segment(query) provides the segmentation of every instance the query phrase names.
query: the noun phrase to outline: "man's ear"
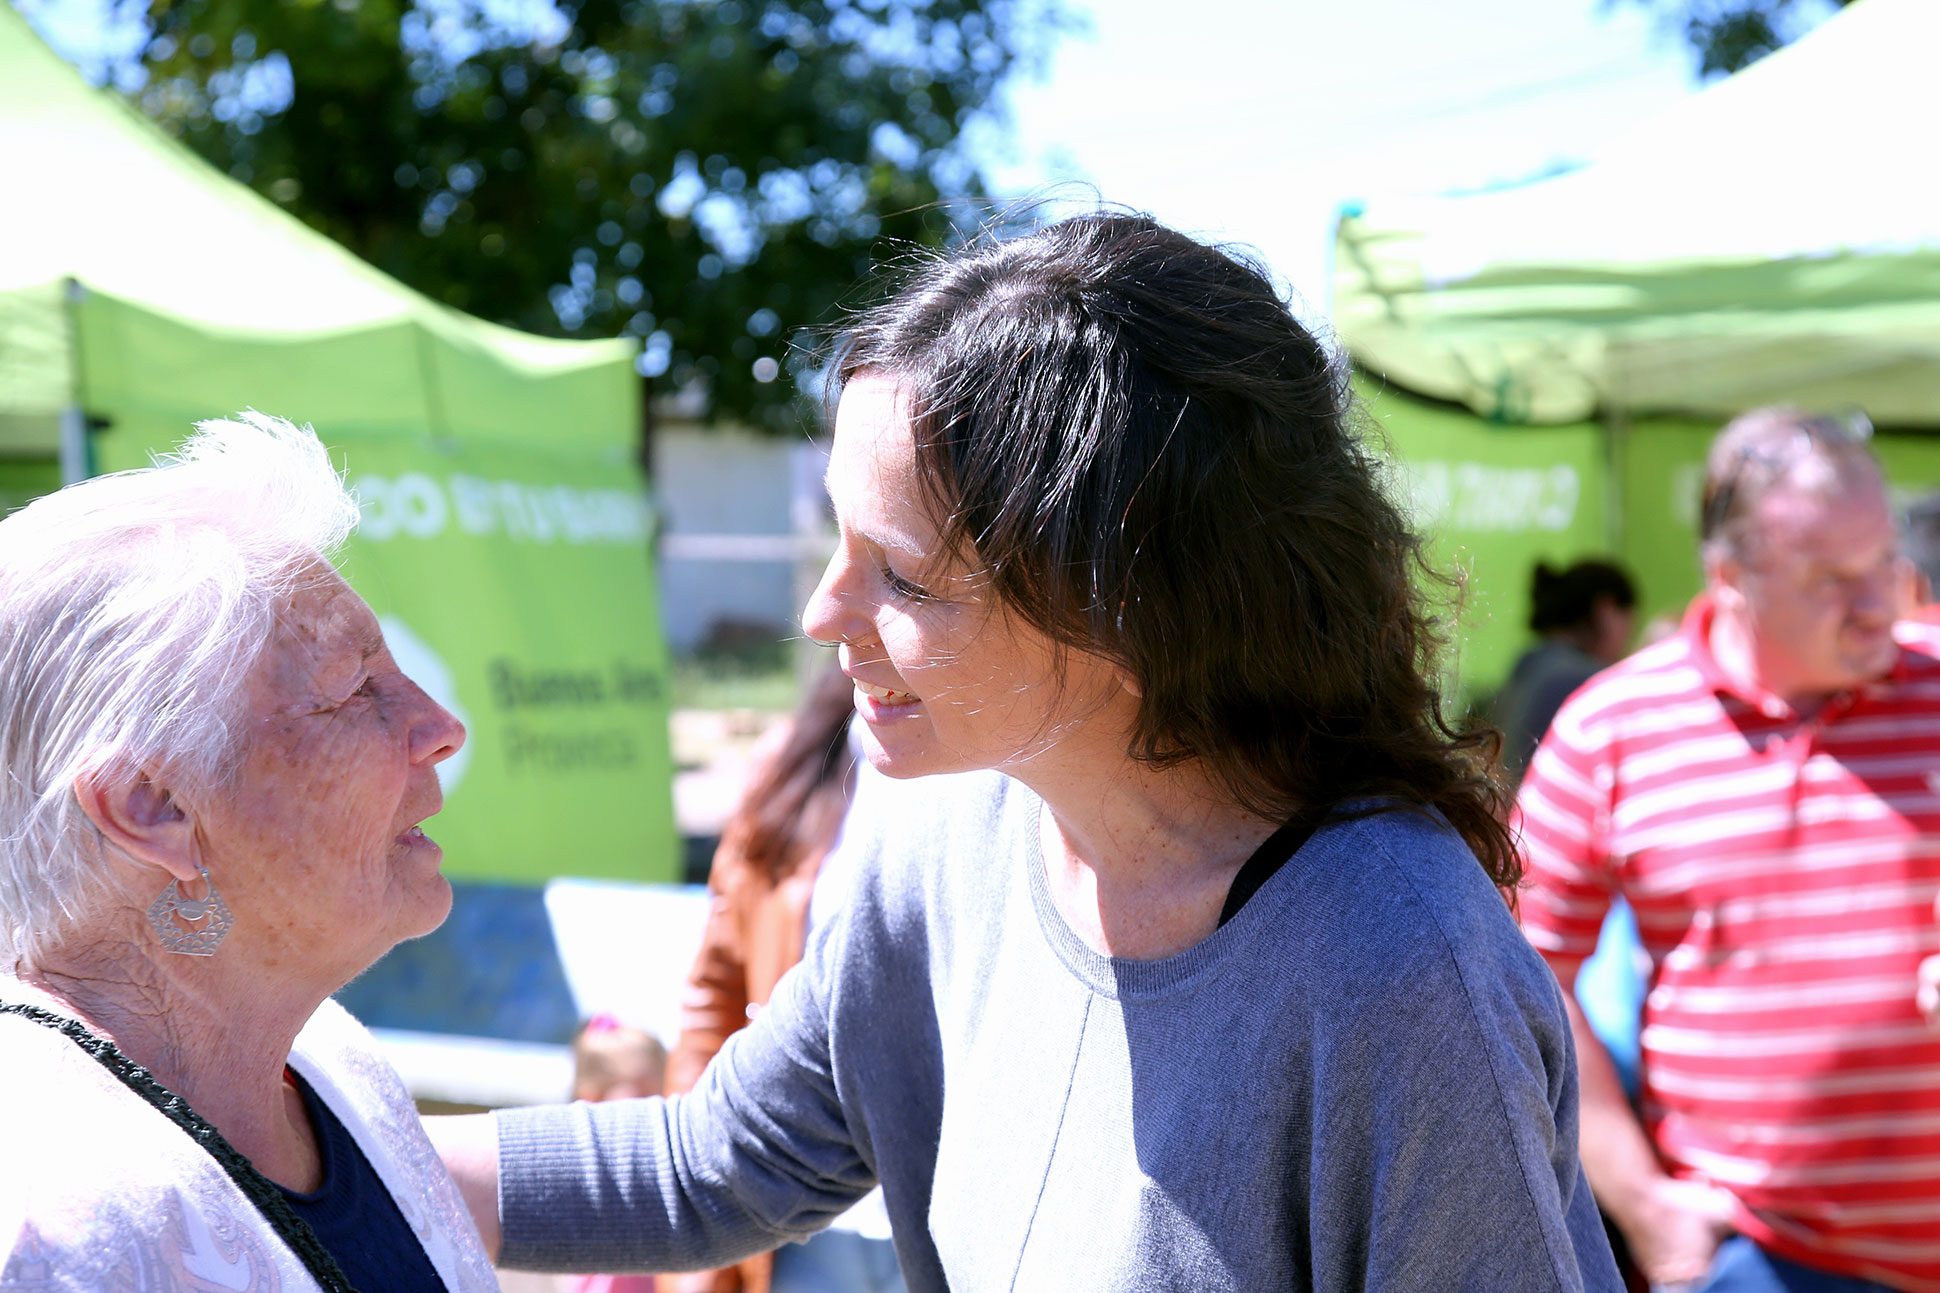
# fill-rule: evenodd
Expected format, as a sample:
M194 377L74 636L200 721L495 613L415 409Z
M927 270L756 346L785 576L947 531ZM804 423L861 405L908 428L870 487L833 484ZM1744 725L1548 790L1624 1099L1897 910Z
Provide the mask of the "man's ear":
M199 860L192 818L164 784L144 771L117 774L107 769L92 769L77 776L72 789L83 812L113 849L138 864L153 866L184 882L198 876Z
M1712 590L1714 596L1722 592L1735 599L1741 597L1740 585L1744 572L1743 564L1736 555L1722 548L1706 550L1703 559L1703 567L1708 587Z

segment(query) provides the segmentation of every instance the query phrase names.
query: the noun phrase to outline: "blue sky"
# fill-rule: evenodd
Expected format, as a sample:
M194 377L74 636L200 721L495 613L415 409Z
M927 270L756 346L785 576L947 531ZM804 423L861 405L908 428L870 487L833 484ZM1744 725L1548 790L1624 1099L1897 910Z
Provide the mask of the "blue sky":
M1388 194L1486 186L1588 158L1610 138L1695 91L1687 49L1643 11L1601 0L1234 0L1066 0L1086 16L1088 30L1056 46L1043 75L1011 85L1006 97L1012 141L979 147L991 175L1004 189L1083 208L1099 200L1144 209L1190 232L1252 247L1317 316L1325 309L1330 225L1340 202ZM69 56L124 46L134 32L102 27L107 0L16 0ZM530 8L535 0L487 0L491 8Z
M1088 181L1109 202L1138 207L1199 235L1244 243L1256 250L1316 314L1325 308L1331 222L1340 202L1399 192L1434 192L1521 179L1550 166L1583 160L1631 123L1664 110L1695 90L1686 48L1641 11L1593 0L1334 0L1094 0L1090 35L1064 41L1041 82L1014 85L1009 100L1018 143L1015 156L994 169L1007 186L1023 189L1070 180ZM1092 201L1089 189L1072 190L1074 205Z

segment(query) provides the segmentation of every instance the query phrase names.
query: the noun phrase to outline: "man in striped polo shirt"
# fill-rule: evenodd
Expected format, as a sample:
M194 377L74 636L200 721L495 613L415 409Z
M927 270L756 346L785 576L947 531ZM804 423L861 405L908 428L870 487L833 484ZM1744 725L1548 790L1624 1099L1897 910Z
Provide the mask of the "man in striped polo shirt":
M1940 951L1940 635L1892 622L1901 608L1903 566L1882 475L1861 433L1789 410L1759 410L1727 426L1710 451L1701 526L1707 586L1676 635L1595 677L1563 707L1533 761L1517 806L1530 878L1519 902L1525 931L1570 989L1614 893L1629 899L1654 970L1643 1016L1641 1120L1626 1101L1605 1051L1572 1005L1582 1084L1582 1156L1592 1187L1646 1274L1660 1286L1715 1290L1940 1290L1940 1030L1917 1003L1923 959L1932 980Z

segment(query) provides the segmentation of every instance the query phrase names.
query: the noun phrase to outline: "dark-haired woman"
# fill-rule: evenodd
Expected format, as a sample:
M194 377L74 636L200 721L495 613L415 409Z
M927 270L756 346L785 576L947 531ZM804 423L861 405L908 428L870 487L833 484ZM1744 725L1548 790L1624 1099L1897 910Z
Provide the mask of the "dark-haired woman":
M1494 706L1496 722L1503 732L1502 761L1508 777L1518 782L1561 704L1593 675L1624 657L1634 628L1635 589L1629 577L1618 565L1585 559L1559 572L1539 561L1532 574L1530 627L1542 640L1519 657Z
M803 618L853 679L867 757L893 784L851 902L686 1097L674 1102L517 1111L438 1132L491 1238L511 1266L708 1264L803 1234L880 1181L911 1290L1616 1289L1617 1278L1577 1161L1575 1072L1562 1000L1498 895L1517 867L1475 739L1449 733L1430 685L1433 638L1413 581L1418 547L1352 432L1341 373L1253 267L1141 218L1097 215L953 255L860 322L838 368L842 386L829 480L841 543Z

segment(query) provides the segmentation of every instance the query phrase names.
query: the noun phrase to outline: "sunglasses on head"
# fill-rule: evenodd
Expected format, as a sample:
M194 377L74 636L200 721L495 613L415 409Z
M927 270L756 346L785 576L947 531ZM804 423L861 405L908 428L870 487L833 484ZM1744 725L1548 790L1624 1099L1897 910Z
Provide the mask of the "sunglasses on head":
M1778 442L1749 443L1740 447L1732 458L1729 466L1706 498L1701 517L1700 537L1707 540L1714 536L1728 520L1749 466L1755 464L1768 470L1774 479L1807 457L1815 447L1864 445L1873 435L1873 425L1862 411L1849 411L1800 419L1792 423L1793 434Z

